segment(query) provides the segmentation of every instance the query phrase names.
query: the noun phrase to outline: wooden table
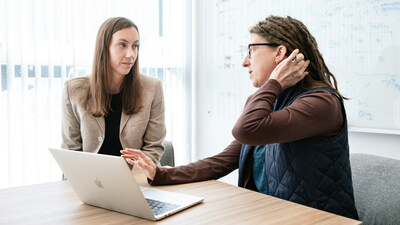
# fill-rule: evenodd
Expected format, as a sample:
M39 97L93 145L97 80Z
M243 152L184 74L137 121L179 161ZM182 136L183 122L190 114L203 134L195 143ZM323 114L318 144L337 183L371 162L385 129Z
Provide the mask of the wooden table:
M276 198L214 180L209 181L179 185L158 186L159 189L197 195L204 197L204 202L157 222L150 221L84 204L78 199L68 181L64 181L4 189L0 189L0 223L9 225L16 224L97 224L188 224L192 225L199 224L313 224L339 224L344 225L349 224L362 224L361 222ZM146 185L144 176L136 171L135 175L139 183Z

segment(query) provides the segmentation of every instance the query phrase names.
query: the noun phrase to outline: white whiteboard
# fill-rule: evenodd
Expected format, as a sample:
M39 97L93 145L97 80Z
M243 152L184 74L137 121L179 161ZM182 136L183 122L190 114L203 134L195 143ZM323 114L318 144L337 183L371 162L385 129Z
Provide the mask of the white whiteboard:
M207 2L208 13L207 18L207 39L208 65L206 82L208 87L207 105L208 115L214 117L227 117L237 118L241 111L246 99L255 89L251 87L247 70L241 67L249 39L248 28L269 15L290 16L300 20L305 24L316 39L320 50L329 68L337 78L339 89L343 95L352 99L345 102L349 125L357 130L364 129L370 131L378 129L383 133L400 133L400 1L368 0L351 1L331 0L327 1L317 0L310 1L286 0L222 0Z

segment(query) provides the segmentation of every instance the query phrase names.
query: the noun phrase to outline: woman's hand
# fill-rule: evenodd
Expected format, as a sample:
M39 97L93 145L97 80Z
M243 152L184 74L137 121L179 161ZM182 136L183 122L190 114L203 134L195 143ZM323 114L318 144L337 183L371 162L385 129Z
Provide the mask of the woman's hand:
M303 79L309 72L305 71L310 62L310 60L304 61L304 56L301 52L300 54L298 49L295 49L290 55L290 56L277 65L271 74L270 79L274 79L279 82L283 89L293 86Z
M156 172L157 167L150 158L146 156L143 152L139 150L131 149L128 148L124 150L119 151L124 155L120 155L130 164L133 165L137 165L145 174L149 179L153 180Z

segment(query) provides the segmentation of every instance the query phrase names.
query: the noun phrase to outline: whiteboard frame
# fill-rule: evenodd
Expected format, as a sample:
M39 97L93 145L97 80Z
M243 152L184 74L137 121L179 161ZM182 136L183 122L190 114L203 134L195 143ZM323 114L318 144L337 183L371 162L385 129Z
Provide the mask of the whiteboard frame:
M400 130L390 129L383 129L371 128L353 127L349 126L348 129L349 132L369 133L381 134L385 134L400 135Z

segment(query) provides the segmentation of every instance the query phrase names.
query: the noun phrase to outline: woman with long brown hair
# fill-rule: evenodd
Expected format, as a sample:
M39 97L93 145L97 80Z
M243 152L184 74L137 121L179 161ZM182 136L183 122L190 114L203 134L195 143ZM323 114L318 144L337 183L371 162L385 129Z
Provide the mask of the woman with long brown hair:
M140 40L137 26L129 19L121 17L107 19L100 27L97 36L91 76L75 78L66 81L63 94L62 141L62 148L67 149L121 156L120 150L127 148L139 149L157 165L164 150L162 142L166 134L164 118L164 102L161 81L139 73L139 48Z

